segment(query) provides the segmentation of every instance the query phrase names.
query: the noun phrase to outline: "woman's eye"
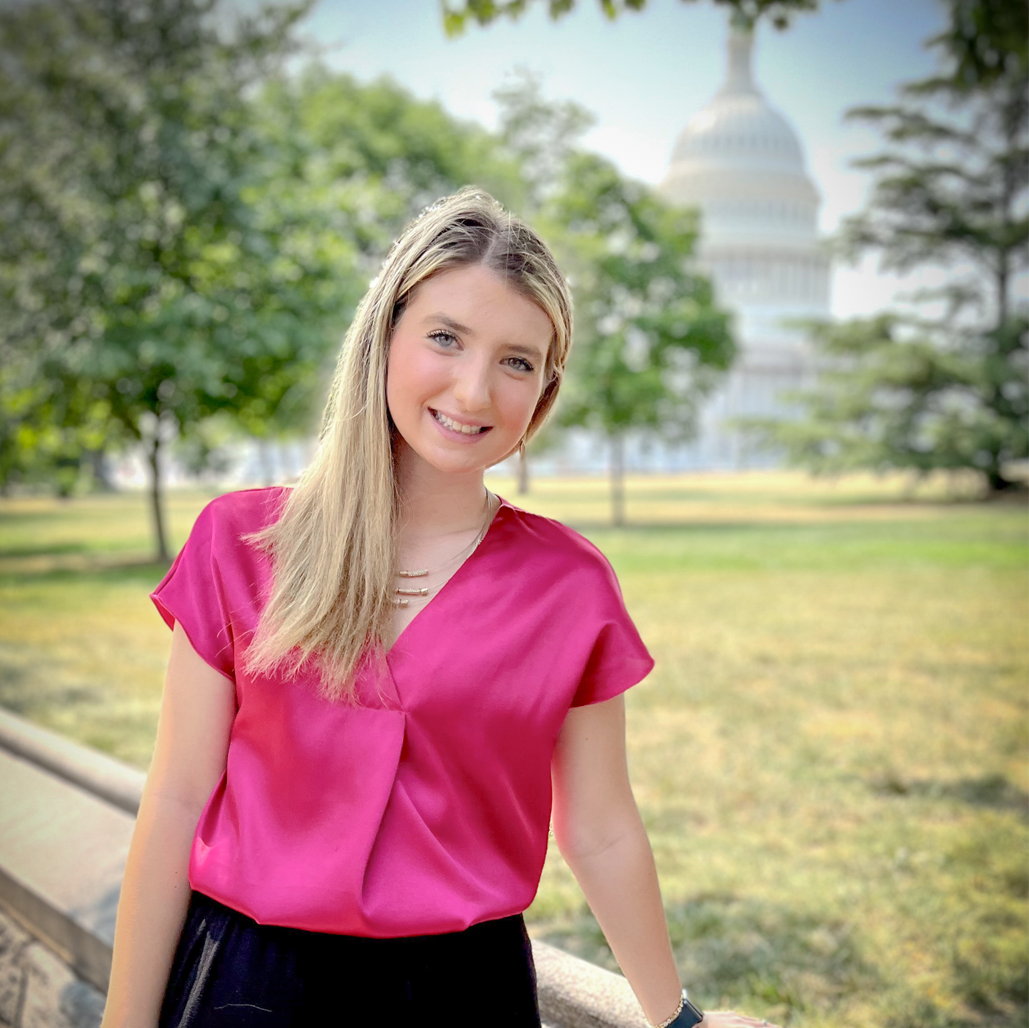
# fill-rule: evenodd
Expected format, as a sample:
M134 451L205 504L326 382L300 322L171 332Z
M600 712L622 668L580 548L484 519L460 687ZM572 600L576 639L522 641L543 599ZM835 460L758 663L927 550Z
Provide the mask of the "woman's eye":
M534 371L533 365L525 359L520 357L513 357L508 360L520 371L530 373Z
M429 337L442 346L446 348L457 342L456 338L451 332L443 330L440 330L429 333Z

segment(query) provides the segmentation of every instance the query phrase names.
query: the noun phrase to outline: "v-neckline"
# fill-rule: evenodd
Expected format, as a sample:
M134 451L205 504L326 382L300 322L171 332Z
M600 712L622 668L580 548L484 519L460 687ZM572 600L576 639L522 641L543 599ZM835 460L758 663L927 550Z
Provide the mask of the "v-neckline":
M439 589L417 613L411 618L393 641L389 648L385 650L385 657L388 663L399 645L413 628L447 591L455 579L459 577L467 566L475 560L492 533L502 510L506 507L511 507L510 503L499 494L495 494L499 502L497 509L478 544L472 551L461 563Z

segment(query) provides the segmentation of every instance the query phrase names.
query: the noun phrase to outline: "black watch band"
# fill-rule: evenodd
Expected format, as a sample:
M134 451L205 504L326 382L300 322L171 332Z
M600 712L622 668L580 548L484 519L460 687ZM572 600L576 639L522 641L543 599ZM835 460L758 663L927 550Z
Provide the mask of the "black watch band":
M683 993L683 1006L676 1018L668 1025L668 1028L693 1028L701 1023L704 1017L704 1013L690 1001L684 988Z

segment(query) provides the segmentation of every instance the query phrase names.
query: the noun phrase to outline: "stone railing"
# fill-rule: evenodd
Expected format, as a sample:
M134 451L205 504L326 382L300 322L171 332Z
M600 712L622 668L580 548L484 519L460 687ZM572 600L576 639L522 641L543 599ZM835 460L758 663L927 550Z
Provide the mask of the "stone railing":
M114 922L123 869L145 775L117 761L0 711L0 1028L95 1028L99 1025L110 969ZM638 1028L646 1024L624 979L542 942L533 942L543 1020L549 1028Z

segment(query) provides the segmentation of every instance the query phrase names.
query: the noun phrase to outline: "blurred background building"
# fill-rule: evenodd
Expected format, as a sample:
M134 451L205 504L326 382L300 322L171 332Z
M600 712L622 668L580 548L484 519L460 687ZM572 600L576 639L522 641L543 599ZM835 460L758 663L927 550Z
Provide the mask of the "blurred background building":
M626 433L625 467L639 471L730 470L780 466L782 458L736 426L737 418L782 417L791 413L787 392L814 384L815 360L800 323L805 319L827 320L831 317L830 260L818 228L821 196L808 171L801 141L790 121L769 102L753 78L753 31L735 22L728 31L725 80L712 99L689 120L675 144L668 170L658 189L668 200L700 211L699 265L714 283L718 304L732 311L738 354L732 368L699 411L696 437L687 443L664 443L650 434ZM604 438L573 428L553 448L531 456L535 473L604 473L608 465L608 445Z
M712 100L689 121L679 138L661 190L670 201L701 210L700 262L715 284L719 301L734 311L739 354L730 374L701 412L698 439L687 448L687 464L707 468L744 468L777 463L775 453L755 451L731 422L740 417L783 415L788 409L782 393L812 384L813 360L800 327L790 321L830 317L830 263L818 236L819 193L807 171L801 141L787 119L770 104L754 82L752 71L753 36L748 29L734 24L729 34L727 78Z

